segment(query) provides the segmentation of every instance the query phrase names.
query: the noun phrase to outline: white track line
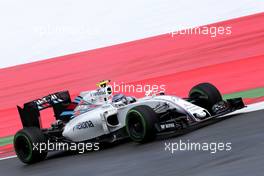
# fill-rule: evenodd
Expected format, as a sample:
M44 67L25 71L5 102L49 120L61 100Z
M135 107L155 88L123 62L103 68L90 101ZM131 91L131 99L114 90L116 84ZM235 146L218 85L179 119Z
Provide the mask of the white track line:
M18 156L14 155L13 156L3 157L5 158L0 158L0 161L8 159L15 158Z

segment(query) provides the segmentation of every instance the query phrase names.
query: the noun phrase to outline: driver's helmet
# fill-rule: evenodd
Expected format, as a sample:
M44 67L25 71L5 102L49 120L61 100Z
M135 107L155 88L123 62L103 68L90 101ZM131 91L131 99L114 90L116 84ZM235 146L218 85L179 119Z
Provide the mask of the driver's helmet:
M112 101L114 103L123 102L121 103L128 104L128 101L125 95L123 94L117 94L113 96Z

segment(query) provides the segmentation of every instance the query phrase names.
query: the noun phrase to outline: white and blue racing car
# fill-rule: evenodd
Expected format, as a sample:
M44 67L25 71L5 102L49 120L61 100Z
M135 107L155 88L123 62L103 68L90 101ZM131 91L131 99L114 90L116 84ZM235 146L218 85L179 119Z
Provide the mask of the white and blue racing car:
M156 94L149 94L142 98L129 97L122 94L112 95L112 88L108 85L108 81L103 81L98 84L99 88L95 90L83 92L72 102L68 91L54 93L44 97L24 104L24 108L17 107L24 128L17 132L14 138L14 148L19 159L23 162L28 164L40 161L46 158L48 151L44 151L32 150L35 143L60 142L67 142L71 143L88 142L112 142L129 137L133 142L144 143L154 140L157 134L168 133L173 133L210 119L222 117L220 116L245 107L241 98L223 100L221 95L217 88L209 83L202 83L195 86L190 90L188 98L182 98L162 93ZM50 107L53 108L56 121L51 124L50 128L42 128L40 121L40 111Z

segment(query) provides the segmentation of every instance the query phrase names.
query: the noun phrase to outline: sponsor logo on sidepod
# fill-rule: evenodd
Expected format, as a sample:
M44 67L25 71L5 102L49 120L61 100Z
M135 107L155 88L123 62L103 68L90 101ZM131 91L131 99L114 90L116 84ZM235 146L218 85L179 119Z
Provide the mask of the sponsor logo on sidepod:
M77 124L77 125L73 127L73 132L75 129L79 130L83 129L90 128L94 127L94 123L93 125L92 121L88 120L90 121L81 122Z

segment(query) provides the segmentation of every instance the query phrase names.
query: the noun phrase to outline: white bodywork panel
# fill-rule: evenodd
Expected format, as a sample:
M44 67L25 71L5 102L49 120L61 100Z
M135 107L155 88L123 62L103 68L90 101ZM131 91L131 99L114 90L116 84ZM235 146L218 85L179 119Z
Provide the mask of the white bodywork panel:
M129 104L121 107L116 107L115 104L107 102L104 104L98 106L93 109L79 115L74 118L67 123L65 127L63 132L63 136L70 140L78 142L79 141L83 141L93 139L100 136L111 133L125 127L125 121L127 112L133 107L141 105L145 105L149 106L154 109L162 105L166 105L167 109L172 109L176 108L179 113L187 114L185 115L198 121L200 120L195 117L204 117L208 114L210 114L206 109L202 108L191 103L185 100L175 96L167 96L163 95L161 96L150 96L139 99L134 103ZM109 116L117 114L118 121L119 123L115 125L111 125L107 123L107 119ZM80 108L80 106L84 106L85 109L85 105L80 105L75 108Z

